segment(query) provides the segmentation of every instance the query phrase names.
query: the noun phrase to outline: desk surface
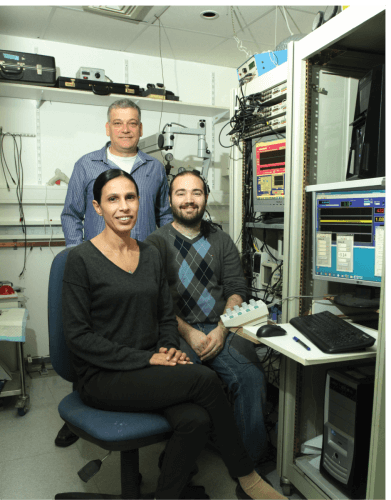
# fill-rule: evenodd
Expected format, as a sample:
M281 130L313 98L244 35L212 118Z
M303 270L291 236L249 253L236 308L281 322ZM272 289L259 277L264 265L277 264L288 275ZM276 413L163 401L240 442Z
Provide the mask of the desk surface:
M377 350L377 341L378 331L356 324L353 325L372 336L376 339L375 344L371 347L359 352L338 354L327 354L322 351L309 340L292 325L289 323L280 325L288 334L278 337L272 337L259 339L256 335L259 326L253 326L243 327L243 333L252 339L262 343L272 348L290 358L304 365L311 365L354 360L375 357ZM293 340L293 336L297 337L309 346L311 350L307 350L297 342Z

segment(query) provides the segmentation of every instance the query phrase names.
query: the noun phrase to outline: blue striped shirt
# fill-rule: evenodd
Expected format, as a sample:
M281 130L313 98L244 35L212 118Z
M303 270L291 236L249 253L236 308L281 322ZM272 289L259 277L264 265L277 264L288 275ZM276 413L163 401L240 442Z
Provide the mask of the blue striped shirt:
M102 149L85 155L77 161L70 179L64 206L61 216L62 228L64 233L67 246L77 245L86 240L90 240L102 232L105 227L104 219L97 214L92 204L93 196L93 186L96 179L101 173L109 169L119 167L109 160L106 151L110 141ZM173 221L168 194L168 184L163 164L156 159L139 150L131 174L139 187L140 203L137 222L131 233L132 238L142 241L157 228Z

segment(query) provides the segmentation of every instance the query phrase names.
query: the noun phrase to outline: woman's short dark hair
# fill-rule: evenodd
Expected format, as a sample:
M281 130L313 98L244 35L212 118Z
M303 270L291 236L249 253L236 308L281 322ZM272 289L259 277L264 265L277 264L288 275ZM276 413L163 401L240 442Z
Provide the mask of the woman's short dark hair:
M93 191L94 200L96 200L100 205L101 199L102 190L106 183L115 178L121 176L125 177L131 181L135 185L137 196L139 196L139 190L136 182L132 176L128 173L120 169L110 169L101 173L94 182Z

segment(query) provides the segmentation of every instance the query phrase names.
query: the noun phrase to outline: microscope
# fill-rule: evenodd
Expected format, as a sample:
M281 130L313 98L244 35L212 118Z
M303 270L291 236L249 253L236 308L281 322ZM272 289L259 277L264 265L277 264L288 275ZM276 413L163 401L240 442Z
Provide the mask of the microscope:
M200 119L197 128L188 128L182 125L175 123L167 123L163 128L162 132L150 136L139 141L138 147L147 154L150 154L159 151L169 151L173 149L175 136L178 135L190 135L197 136L198 140L198 146L197 157L204 159L201 174L206 181L211 160L211 153L207 146L205 137L206 133L206 127L205 120ZM173 154L169 152L165 154L166 166L166 173L168 176L172 167L170 162L174 159Z

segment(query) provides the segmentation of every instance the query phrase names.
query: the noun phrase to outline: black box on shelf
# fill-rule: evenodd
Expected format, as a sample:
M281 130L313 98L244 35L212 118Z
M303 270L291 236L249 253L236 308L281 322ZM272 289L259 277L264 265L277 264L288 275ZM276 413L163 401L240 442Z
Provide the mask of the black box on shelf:
M56 81L56 76L55 57L21 52L17 52L10 50L0 50L0 80L9 82L27 84L42 86L54 86Z

